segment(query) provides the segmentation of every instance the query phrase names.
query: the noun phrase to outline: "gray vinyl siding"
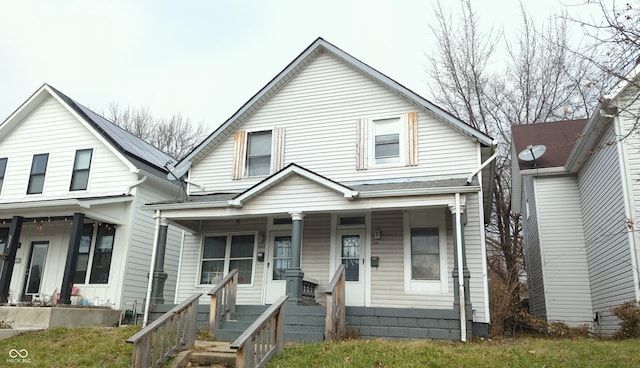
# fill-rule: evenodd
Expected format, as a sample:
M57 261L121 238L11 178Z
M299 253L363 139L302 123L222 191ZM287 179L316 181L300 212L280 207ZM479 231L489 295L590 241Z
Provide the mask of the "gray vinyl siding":
M467 174L478 167L477 144L442 121L426 110L420 108L323 52L288 82L286 86L256 111L240 128L249 131L267 130L277 127L286 129L284 165L294 163L337 181L344 181L436 175ZM411 111L418 111L418 157L419 165L411 167L401 165L356 171L356 152L357 120L363 118L375 119L397 117ZM263 177L244 178L240 180L232 180L232 164L234 140L233 134L228 136L204 158L191 168L190 179L198 183L204 183L206 191L216 190L221 191L246 189L260 181ZM201 190L192 185L189 189L194 193Z
M177 187L168 191L166 188L161 189L153 185L146 183L136 189L132 212L129 248L126 263L125 273L126 277L123 284L123 302L127 305L131 305L135 299L139 305L145 300L148 284L148 277L155 233L156 223L153 212L141 209L144 204L165 200L179 191ZM172 303L175 297L180 247L183 232L173 226L169 226L165 253L164 270L168 276L165 282L163 296L166 303ZM175 193L168 193L173 190Z
M599 142L598 147L579 173L579 183L591 284L593 308L600 316L601 322L600 326L595 326L603 333L614 333L618 328L618 320L611 312L611 308L635 297L633 270L630 260L629 234L626 221L624 197L618 153L619 144L609 145L605 143L615 141L614 128L610 125Z
M331 234L331 216L328 212L323 214L311 214L304 217L303 222L303 241L301 267L306 277L312 278L319 282L316 292L316 301L325 305L325 296L324 292L329 284L331 275L329 274Z
M529 176L525 176L522 180L524 193L522 197L523 244L526 266L528 287L529 311L532 315L546 320L547 314L542 263L542 258L540 246L539 231L537 213L537 204L534 190L533 177ZM528 203L528 212L527 209L527 201Z
M537 214L538 218L541 253L544 281L546 308L546 320L551 321L560 321L572 326L591 325L593 318L591 295L584 237L584 233L577 180L574 176L543 176L535 178L535 190L537 201Z

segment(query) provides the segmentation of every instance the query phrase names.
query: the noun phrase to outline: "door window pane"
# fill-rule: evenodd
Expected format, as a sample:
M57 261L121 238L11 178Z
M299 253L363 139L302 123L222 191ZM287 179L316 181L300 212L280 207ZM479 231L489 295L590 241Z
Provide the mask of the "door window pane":
M79 249L77 257L76 265L76 269L73 278L73 283L78 284L84 284L86 281L86 277L88 266L90 249L93 235L94 224L88 223L84 225L80 241Z
M274 238L273 271L272 280L284 280L286 271L290 265L291 237L292 236L275 236Z
M360 235L342 235L342 248L341 252L342 258L342 264L345 265L345 281L359 281L360 240Z
M27 278L25 294L36 294L40 293L40 289L48 248L48 242L34 242L32 245L29 270Z

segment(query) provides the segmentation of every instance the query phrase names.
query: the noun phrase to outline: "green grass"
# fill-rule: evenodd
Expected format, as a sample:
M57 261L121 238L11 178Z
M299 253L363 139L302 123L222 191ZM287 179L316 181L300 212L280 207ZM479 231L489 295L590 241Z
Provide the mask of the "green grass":
M55 328L43 331L29 332L4 340L0 340L0 367L26 367L30 368L41 367L53 368L90 367L130 367L133 345L126 343L126 340L138 331L140 327L123 327L119 328ZM20 357L17 357L18 362L12 360L9 354L12 349L21 350L25 348L28 352L28 362L23 362Z
M640 367L640 339L621 340L530 338L521 338L469 343L416 340L403 341L379 340L351 340L332 343L304 344L290 344L268 364L267 368L308 367L520 367ZM136 326L119 328L84 328L68 329L60 328L22 334L12 338L0 341L0 367L66 367L129 367L133 347L125 341L139 330ZM11 349L28 350L29 363L12 362L9 353Z
M376 340L353 340L334 343L304 344L291 345L271 360L266 367L270 368L305 367L479 367L564 367L640 367L640 339L624 340L529 338L511 340L485 341L470 343L426 341L422 340L400 341Z

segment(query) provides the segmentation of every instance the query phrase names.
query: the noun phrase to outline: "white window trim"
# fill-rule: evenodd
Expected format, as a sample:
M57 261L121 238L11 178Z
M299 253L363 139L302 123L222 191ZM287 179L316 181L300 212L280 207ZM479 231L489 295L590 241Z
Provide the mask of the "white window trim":
M269 176L273 173L274 161L274 132L275 128L271 127L271 128L258 129L248 130L245 131L246 136L243 149L242 156L242 178L264 178ZM250 139L250 135L254 133L259 133L262 132L271 132L271 143L270 158L269 173L262 175L258 175L250 176L248 172L248 147Z
M212 233L203 234L200 238L200 246L198 262L198 271L196 275L195 286L198 287L213 287L213 284L204 284L200 283L202 269L204 246L204 240L206 237L223 236L227 236L227 241L225 251L224 268L225 266L225 276L229 271L230 251L231 247L229 242L231 237L235 235L254 235L254 243L252 259L252 267L251 284L242 284L238 283L237 288L249 288L254 286L256 271L258 240L258 231L243 231L241 232Z
M69 193L86 192L90 191L91 176L94 170L93 169L95 157L95 151L96 151L94 147L87 147L83 148L75 148L73 155L73 160L71 168L71 173L69 183ZM85 189L72 190L71 185L73 181L73 176L75 173L75 168L76 158L77 152L86 150L91 150L91 155L90 162L88 170L88 175L86 187Z
M432 294L444 294L448 293L447 261L448 257L447 249L446 228L446 214L444 209L425 209L427 210L409 211L403 211L403 218L404 268L404 291L407 293ZM436 227L439 231L440 273L440 280L413 280L411 277L412 273L411 264L411 227L417 228L420 227ZM420 212L424 221L411 220L412 214L417 217Z
M369 168L376 168L399 167L406 166L407 162L407 127L406 114L399 114L392 116L380 116L367 119L369 124L368 125L369 134L368 135L368 149L370 153L369 156ZM376 163L375 150L375 121L386 120L389 119L398 119L399 127L399 155L398 162L388 163Z

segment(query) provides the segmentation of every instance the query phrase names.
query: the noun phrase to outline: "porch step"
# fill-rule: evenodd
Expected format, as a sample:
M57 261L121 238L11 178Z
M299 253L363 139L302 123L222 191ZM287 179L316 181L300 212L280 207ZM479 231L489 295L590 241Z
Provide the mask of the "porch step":
M170 368L187 367L204 367L227 368L231 368L235 367L236 358L236 354L235 350L229 349L229 342L209 341L204 341L196 340L194 345L190 350L182 352L171 362Z
M288 342L317 342L324 340L324 329L326 308L322 306L293 306L287 305L285 311L285 340ZM231 321L224 321L220 328L216 329L215 334L216 339L222 341L233 341L238 337L268 308L268 306L246 305L238 305Z

